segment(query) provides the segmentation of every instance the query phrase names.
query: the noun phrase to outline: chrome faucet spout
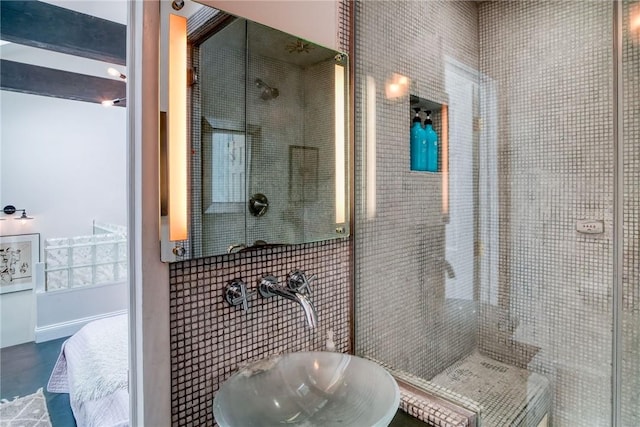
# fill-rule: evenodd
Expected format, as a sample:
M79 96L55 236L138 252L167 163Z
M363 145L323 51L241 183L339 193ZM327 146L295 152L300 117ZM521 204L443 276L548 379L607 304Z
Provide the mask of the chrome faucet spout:
M278 285L276 277L270 276L264 276L260 282L259 287L259 291L262 296L266 298L276 296L280 296L299 304L303 309L307 323L310 328L317 328L317 314L313 305L307 296L299 292L291 290L283 286Z
M302 307L304 311L308 326L311 328L317 328L317 313L314 306L308 298L304 295L299 293L295 293L298 302Z

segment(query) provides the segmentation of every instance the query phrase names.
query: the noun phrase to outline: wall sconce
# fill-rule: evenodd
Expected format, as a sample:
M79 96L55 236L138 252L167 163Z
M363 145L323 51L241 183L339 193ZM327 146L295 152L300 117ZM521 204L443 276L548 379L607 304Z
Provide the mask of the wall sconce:
M346 220L346 191L345 186L346 180L345 157L345 69L341 64L335 64L335 160L335 177L336 217L336 224L343 224Z
M187 240L187 82L187 18L170 13L169 17L168 88L168 112L167 117L168 139L167 155L168 163L168 205L169 241L175 241Z
M7 215L12 215L16 213L17 212L21 211L22 213L19 218L15 218L15 220L30 220L34 218L26 215L26 209L18 209L14 206L12 205L8 205L3 208L3 213ZM0 219L5 221L5 218Z
M395 99L407 95L408 93L410 83L410 79L405 76L400 74L394 73L387 81L385 87L385 94L387 99Z
M122 98L117 98L109 100L105 100L101 102L102 105L106 107L110 107L120 103L126 101L126 97Z

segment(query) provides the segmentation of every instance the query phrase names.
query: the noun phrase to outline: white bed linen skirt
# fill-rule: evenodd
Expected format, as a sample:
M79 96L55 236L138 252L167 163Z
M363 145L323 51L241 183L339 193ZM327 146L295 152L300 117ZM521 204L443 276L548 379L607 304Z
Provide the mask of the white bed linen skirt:
M46 388L50 392L69 393L71 405L78 427L125 427L129 425L128 362L128 324L126 315L120 315L91 322L63 343L61 351Z

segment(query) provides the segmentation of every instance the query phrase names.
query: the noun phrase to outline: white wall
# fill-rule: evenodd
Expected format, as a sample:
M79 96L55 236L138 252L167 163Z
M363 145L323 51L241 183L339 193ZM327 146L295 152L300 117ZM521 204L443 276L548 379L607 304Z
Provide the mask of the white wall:
M91 321L117 314L126 313L128 304L128 282L121 282L91 286L53 292L36 292L36 299L37 310L36 314L35 337L35 342L42 342L69 336Z
M15 292L0 295L0 348L2 348L34 340L35 316L35 293L31 290L27 291Z
M41 234L41 245L45 238L92 234L92 220L126 225L126 143L125 132L126 112L124 108L107 108L96 104L2 91L0 107L1 120L0 201L1 205L12 204L19 208L24 208L35 219L24 224L20 221L1 221L0 228L2 234L19 234L37 232Z
M0 222L0 235L40 233L41 255L44 238L92 234L92 220L126 225L126 112L124 108L106 108L97 104L1 91L0 96L0 206L11 204L24 209L35 219L26 222L10 219ZM4 347L34 340L34 323L35 299L31 290L9 294L0 294L0 346Z
M244 1L230 0L201 0L200 2L225 11L306 39L315 43L339 51L338 35L338 2L334 0L311 0L283 1L249 0Z

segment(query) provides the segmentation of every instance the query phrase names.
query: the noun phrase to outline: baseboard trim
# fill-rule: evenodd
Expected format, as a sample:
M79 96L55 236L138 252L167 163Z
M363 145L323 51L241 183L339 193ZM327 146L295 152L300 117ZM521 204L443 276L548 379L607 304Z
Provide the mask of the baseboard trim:
M127 310L121 310L113 312L106 313L65 322L35 328L35 342L39 343L73 335L76 332L89 322L119 315L127 313Z

